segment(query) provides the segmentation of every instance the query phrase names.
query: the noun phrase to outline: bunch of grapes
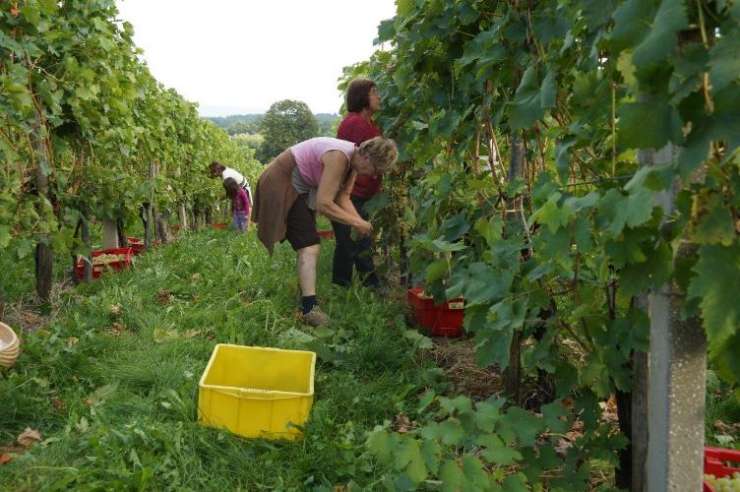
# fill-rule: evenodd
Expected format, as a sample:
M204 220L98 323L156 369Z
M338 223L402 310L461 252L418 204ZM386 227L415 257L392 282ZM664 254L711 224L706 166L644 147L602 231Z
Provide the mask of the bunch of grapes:
M732 477L728 476L720 478L708 474L704 476L705 482L713 488L715 492L740 492L740 472L735 472Z

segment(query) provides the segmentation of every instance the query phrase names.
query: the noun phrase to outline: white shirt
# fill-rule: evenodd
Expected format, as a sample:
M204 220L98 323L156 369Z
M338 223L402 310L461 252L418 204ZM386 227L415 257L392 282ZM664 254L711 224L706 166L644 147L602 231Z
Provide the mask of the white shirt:
M245 190L251 203L253 203L252 196L251 188L248 183L247 179L239 172L232 168L226 167L222 174L223 181L229 178L234 179L237 183L241 187Z

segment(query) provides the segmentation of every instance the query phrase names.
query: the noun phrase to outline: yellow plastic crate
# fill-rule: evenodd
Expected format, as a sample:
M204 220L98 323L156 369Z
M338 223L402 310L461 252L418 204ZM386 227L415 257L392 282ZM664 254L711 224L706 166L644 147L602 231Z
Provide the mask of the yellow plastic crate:
M301 436L300 430L288 424L303 425L308 419L314 396L314 376L316 357L314 352L222 344L217 344L199 383L198 419L201 424L212 427L225 428L234 433L245 437L273 439L295 439Z

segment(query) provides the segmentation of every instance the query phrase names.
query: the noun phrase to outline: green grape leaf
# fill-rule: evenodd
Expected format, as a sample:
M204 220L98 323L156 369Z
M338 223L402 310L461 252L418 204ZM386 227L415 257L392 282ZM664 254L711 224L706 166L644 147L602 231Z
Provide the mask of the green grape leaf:
M694 232L694 237L697 242L701 244L721 244L725 246L730 246L735 238L735 228L733 218L730 209L723 202L722 198L718 194L713 194L708 200L706 204L707 212L701 216Z
M722 376L723 379L731 383L737 384L740 380L740 330L737 330L724 344L717 348L711 358L713 364L716 365L718 373ZM740 396L740 391L737 395Z
M527 481L525 476L520 473L515 474L507 476L503 482L503 492L527 492L530 490L527 486Z
M651 24L647 35L635 49L632 61L638 69L644 66L656 64L663 61L676 47L678 32L688 26L688 18L683 0L663 0Z
M377 429L370 433L367 442L367 446L371 453L372 453L381 461L386 463L390 462L393 449L390 434L386 431L381 429Z
M511 342L513 338L513 330L498 330L495 337L491 336L490 331L476 333L476 361L482 367L486 367L493 364L498 364L502 371L508 367L510 355L509 353Z
M415 0L396 0L397 10L397 14L402 17L406 17L414 11L415 5Z
M475 488L475 490L481 490L486 488L489 484L488 476L484 470L482 464L479 459L474 456L466 455L462 457L463 473L467 482Z
M568 422L562 418L567 416L567 411L561 402L557 401L546 405L542 406L542 413L546 424L551 432L560 433L565 433L568 429Z
M486 434L478 437L475 443L485 448L480 454L487 462L502 466L509 466L521 460L522 456L519 451L506 447L501 439L494 434Z
M544 114L544 110L541 103L542 99L540 95L540 85L537 79L537 74L535 66L529 66L525 72L515 94L511 107L510 124L511 129L514 130L531 127L534 122L541 118Z
M542 83L540 90L540 104L542 109L549 109L555 106L557 92L557 83L555 73L553 70L549 70L546 75Z
M531 220L541 223L547 226L551 233L555 233L562 227L566 227L575 213L568 202L564 203L562 207L557 206L561 197L561 193L555 193L550 196L547 202L532 215Z
M456 413L464 414L472 412L472 404L471 400L467 397L461 395L453 399L441 397L439 401L441 408L445 410L448 415L452 415Z
M395 465L396 469L401 470L414 482L418 484L427 478L428 472L421 451L418 441L411 438L405 438L395 450Z
M484 432L493 432L497 422L501 419L502 415L500 411L506 401L502 399L490 399L486 401L478 403L476 407L475 419L477 427Z
M438 260L428 265L426 269L426 282L430 284L446 276L449 266L447 260L441 259L443 260Z
M740 269L740 242L736 241L732 246L704 245L699 250L699 259L693 270L696 274L689 284L688 295L690 299L699 299L704 324L708 337L710 355L715 355L728 339L736 333L740 324L740 305L737 301L737 295L740 290L740 277L737 273Z
M610 41L617 50L628 48L633 46L640 42L650 29L650 22L655 12L655 8L652 2L641 0L627 0L619 6L613 14L614 26L610 36Z
M654 205L654 200L652 192L644 187L640 187L632 190L630 194L625 197L618 191L614 189L609 190L604 196L599 204L599 213L601 218L610 221L605 224L606 228L612 237L618 237L622 232L625 226L636 227L644 223L650 219Z
M681 119L676 109L664 102L655 101L648 103L629 103L622 105L619 109L617 144L621 149L636 148L641 149L646 148L661 149L667 142L681 143Z
M544 430L544 423L542 419L523 409L518 407L510 407L500 422L499 429L506 429L514 433L518 440L520 445L525 446L533 446L539 433Z
M422 443L421 453L424 459L426 466L430 473L437 474L440 467L440 459L442 452L442 448L436 441L425 439Z
M446 492L457 492L464 489L462 488L465 484L465 477L461 468L454 460L447 460L442 466L440 472L439 477L442 482L442 490Z
M437 239L431 242L433 252L434 251L439 252L451 252L460 251L466 249L466 245L461 242L449 242L442 239Z
M717 92L723 89L740 78L740 36L740 30L735 30L733 33L720 37L710 51L710 78L713 91Z
M441 433L441 439L444 444L449 445L458 445L462 440L464 436L464 431L460 423L457 419L450 418L439 424L439 429Z

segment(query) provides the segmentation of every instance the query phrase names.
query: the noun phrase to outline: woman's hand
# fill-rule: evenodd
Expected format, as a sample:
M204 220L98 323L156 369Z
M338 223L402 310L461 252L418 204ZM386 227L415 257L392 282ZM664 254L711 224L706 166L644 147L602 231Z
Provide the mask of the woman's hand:
M371 235L373 228L371 223L362 219L360 219L354 226L354 227L360 235L364 236Z

